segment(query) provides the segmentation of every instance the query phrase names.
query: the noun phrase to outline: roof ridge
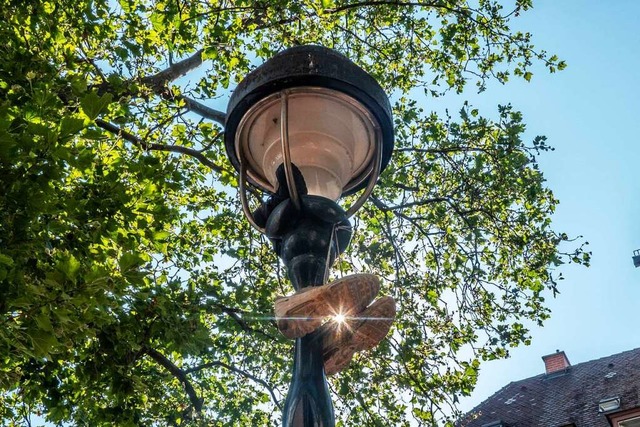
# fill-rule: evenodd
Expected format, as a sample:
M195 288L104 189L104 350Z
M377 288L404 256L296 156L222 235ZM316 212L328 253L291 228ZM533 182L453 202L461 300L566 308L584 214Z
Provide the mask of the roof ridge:
M600 361L604 359L616 358L626 353L632 353L636 352L640 353L640 347L636 347L638 348L627 350L614 354L600 357L600 358L588 360L583 362L578 363L574 365L570 365L570 367L578 367L582 365L593 363Z

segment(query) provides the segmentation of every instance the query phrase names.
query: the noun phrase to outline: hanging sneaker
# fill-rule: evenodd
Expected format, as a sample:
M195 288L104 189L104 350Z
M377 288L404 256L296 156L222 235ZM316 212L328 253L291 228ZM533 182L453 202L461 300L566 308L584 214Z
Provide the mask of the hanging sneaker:
M363 311L340 322L336 321L330 321L323 325L320 333L323 338L323 354L325 373L328 376L339 372L346 368L356 352L372 349L380 343L388 333L396 313L395 299L388 296L377 300Z
M371 274L354 274L337 280L326 285L305 287L289 297L278 297L275 302L275 315L278 328L282 334L291 339L301 337L319 328L327 317L341 314L348 317L356 315L367 307L375 297L379 291L380 286L378 277Z

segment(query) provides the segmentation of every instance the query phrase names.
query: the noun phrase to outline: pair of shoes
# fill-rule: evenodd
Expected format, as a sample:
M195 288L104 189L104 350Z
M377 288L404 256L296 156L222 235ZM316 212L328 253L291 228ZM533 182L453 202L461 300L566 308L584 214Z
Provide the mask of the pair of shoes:
M364 310L376 296L380 288L379 280L375 275L367 274L356 274L339 279L327 285L306 287L288 297L277 297L275 304L275 315L278 328L285 337L292 339L300 337L312 332L320 327L328 317L332 317L337 315L352 316Z
M277 298L275 304L275 316L279 330L289 339L301 337L320 328L320 335L323 340L323 356L326 375L332 375L344 369L349 363L355 352L374 348L387 334L395 316L395 301L390 297L383 297L369 305L373 301L380 289L379 279L375 275L367 274L358 274L348 276L326 285L304 288L292 296ZM328 317L334 320L324 323Z
M326 376L334 375L347 367L355 353L364 350L369 350L377 346L388 333L396 313L395 301L392 297L386 296L375 301L363 311L355 316L345 318L344 322L326 322L320 330L323 337L323 357Z

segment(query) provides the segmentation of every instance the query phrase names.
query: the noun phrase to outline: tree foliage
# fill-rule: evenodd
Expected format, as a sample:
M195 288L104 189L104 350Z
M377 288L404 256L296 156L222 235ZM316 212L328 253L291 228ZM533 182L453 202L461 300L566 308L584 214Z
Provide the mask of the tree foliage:
M537 166L536 155L550 149L543 136L525 142L522 115L509 106L501 106L492 120L465 103L456 117L441 117L423 110L418 100L433 101L450 91L461 92L469 85L483 91L487 82L531 77L533 64L542 64L553 72L565 63L533 47L530 34L511 30L512 20L532 6L530 0L519 0L507 7L496 1L211 0L99 0L3 1L0 10L0 374L0 415L4 425L23 425L35 413L55 424L100 425L276 425L290 378L292 343L279 336L270 316L275 295L292 292L265 238L250 228L239 207L235 175L222 146L224 114L211 106L225 103L231 89L251 69L285 47L308 42L338 49L372 74L393 97L397 148L372 197L356 218L354 240L333 274L361 271L377 273L384 279L383 293L396 297L400 312L391 337L370 354L357 356L349 368L331 381L340 426L432 425L454 414L456 400L472 391L481 361L505 357L510 347L529 342L528 326L549 316L544 297L557 291L557 266L565 262L588 263L588 255L577 243L566 254L560 245L569 237L552 229L550 217L557 203Z

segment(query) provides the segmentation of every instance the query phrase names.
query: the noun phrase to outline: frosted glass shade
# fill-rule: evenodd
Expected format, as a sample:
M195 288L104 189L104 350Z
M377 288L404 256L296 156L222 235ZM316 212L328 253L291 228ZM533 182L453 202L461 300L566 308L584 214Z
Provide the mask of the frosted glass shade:
M300 87L288 90L288 137L292 163L298 167L302 173L308 190L308 194L322 196L335 201L345 192L359 185L367 176L372 164L378 134L375 122L367 109L359 102L346 94L331 89L314 87ZM247 173L254 182L268 191L275 192L279 185L276 178L276 170L284 161L281 137L281 94L275 93L259 102L249 109L238 126L235 140L236 152L241 153L246 162Z

